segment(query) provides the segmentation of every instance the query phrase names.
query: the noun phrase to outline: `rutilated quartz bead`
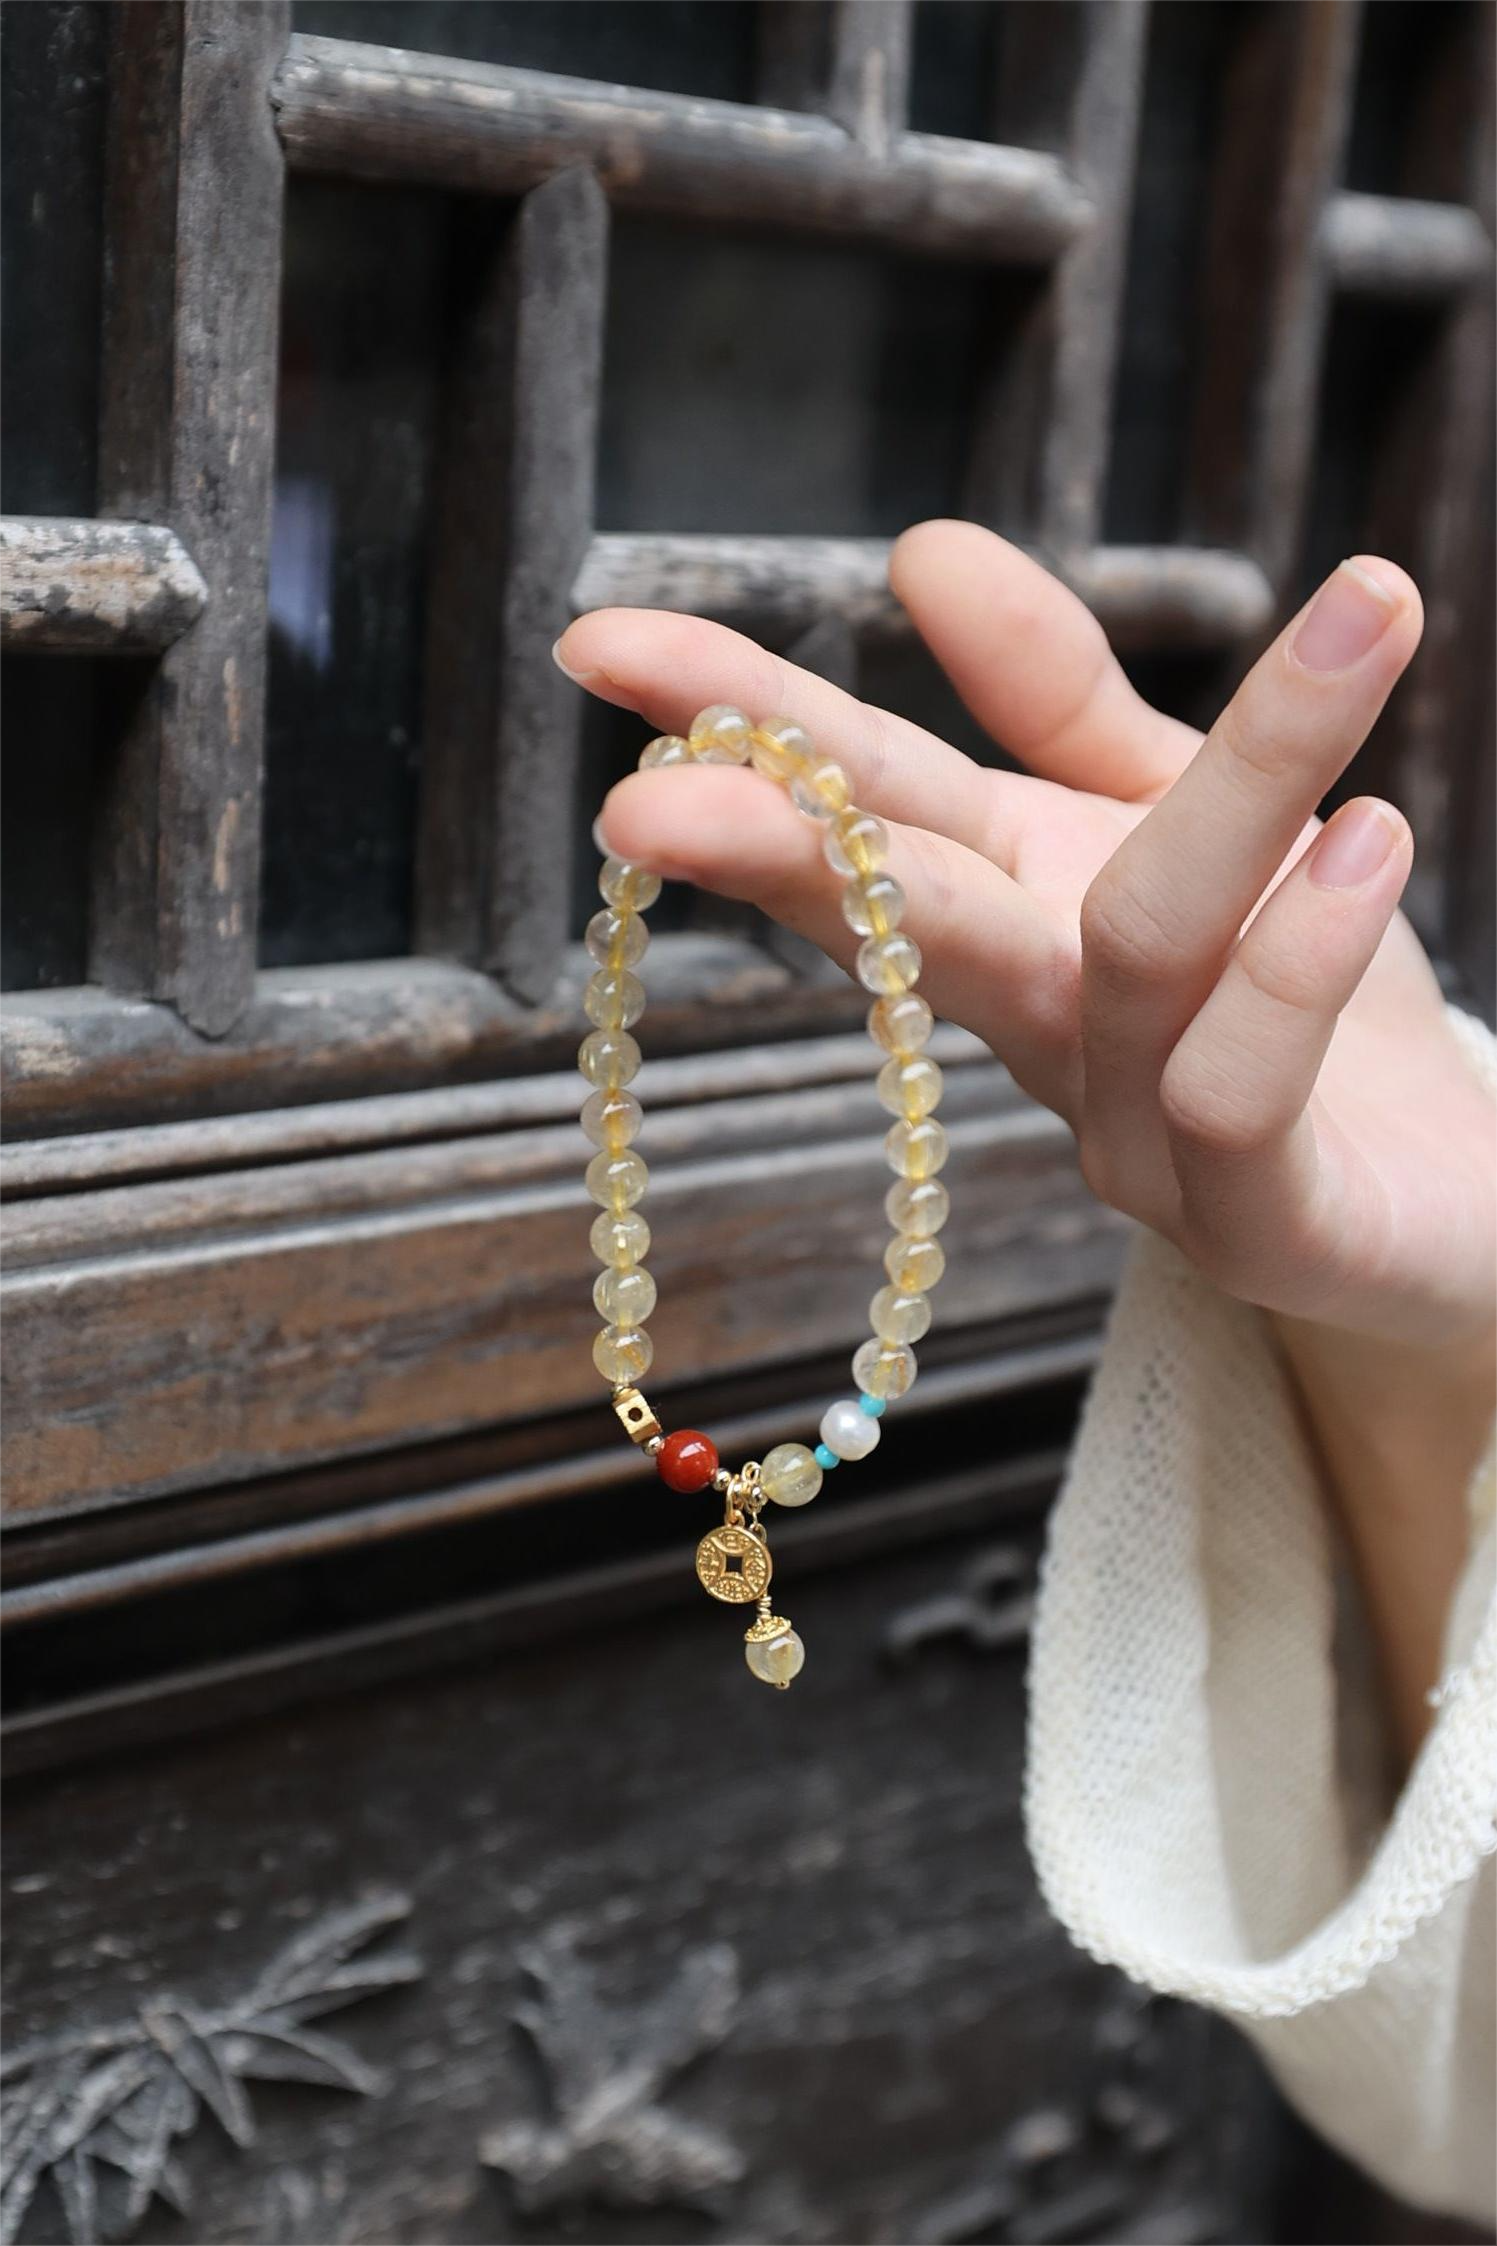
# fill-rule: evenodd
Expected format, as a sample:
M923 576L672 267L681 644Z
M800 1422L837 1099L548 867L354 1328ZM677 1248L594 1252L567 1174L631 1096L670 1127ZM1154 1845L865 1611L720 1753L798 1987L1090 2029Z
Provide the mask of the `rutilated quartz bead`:
M883 936L870 936L860 946L857 958L857 974L864 987L877 995L894 996L905 992L918 979L922 962L920 950L914 939L898 929Z
M743 764L749 757L752 726L743 711L731 705L714 704L699 713L690 726L689 745L694 759L706 763Z
M791 796L797 807L808 815L820 819L829 819L849 807L850 789L845 771L833 761L825 760L806 766L791 783Z
M593 1092L582 1106L580 1119L583 1132L594 1146L616 1150L628 1146L637 1135L643 1121L643 1112L639 1101L631 1092L616 1088L607 1088Z
M647 1221L634 1208L616 1209L606 1206L591 1225L590 1242L592 1253L599 1262L617 1269L623 1269L643 1261L650 1249L651 1235Z
M885 1154L890 1167L903 1179L917 1181L933 1179L944 1166L949 1154L949 1139L944 1127L931 1117L916 1122L902 1121L892 1126L885 1138Z
M909 1344L919 1341L929 1329L932 1316L931 1304L923 1292L908 1292L892 1285L877 1290L870 1305L869 1320L875 1336L883 1342Z
M656 1282L648 1271L637 1265L623 1268L608 1268L599 1273L595 1281L593 1296L595 1308L610 1325L622 1327L642 1326L654 1311L657 1298Z
M803 1444L791 1441L771 1448L763 1460L759 1487L770 1500L783 1506L798 1507L813 1500L822 1487L823 1471L811 1450Z
M640 1046L627 1030L595 1029L583 1038L578 1051L578 1068L588 1082L597 1087L613 1090L627 1084L637 1074L642 1062Z
M806 1649L797 1631L788 1627L772 1636L758 1641L749 1637L745 1642L746 1662L752 1674L760 1680L780 1688L786 1688L804 1667Z
M885 872L867 878L855 877L845 886L842 899L842 915L851 929L861 936L881 937L899 926L906 904L905 893L899 883Z
M644 1195L648 1184L648 1170L642 1159L630 1149L617 1152L602 1150L590 1160L584 1175L589 1196L606 1209L621 1211L633 1208Z
M850 806L833 818L823 844L824 857L832 870L843 877L870 877L883 867L888 856L889 838L883 822L873 815Z
M637 964L648 947L649 935L645 922L637 913L606 907L590 919L585 935L586 949L599 964L611 970L628 968Z
M892 1054L911 1056L922 1049L928 1041L933 1027L933 1016L928 1003L913 990L878 998L870 1008L867 1018L868 1032L873 1041Z
M626 968L614 969L600 967L589 979L584 989L583 1004L589 1019L599 1028L628 1029L639 1019L644 1010L645 991L640 979Z
M896 1055L882 1066L876 1082L877 1095L882 1105L890 1112L912 1122L931 1114L939 1104L943 1088L942 1072L937 1064L922 1054L908 1057Z
M648 1371L653 1359L653 1346L647 1333L643 1329L610 1325L600 1332L593 1345L594 1364L602 1377L617 1386L637 1382Z
M651 740L639 756L639 769L645 770L682 764L690 760L690 750L687 742L682 736L664 735Z
M605 902L620 911L644 912L659 898L662 884L659 876L646 868L610 856L605 859L598 878L599 891Z
M904 1344L872 1338L860 1345L852 1360L853 1377L859 1388L873 1397L893 1401L906 1394L916 1378L916 1362L913 1350Z
M950 1213L950 1198L946 1189L936 1177L916 1181L899 1176L887 1192L884 1205L886 1217L893 1231L921 1238L933 1236L942 1229Z
M813 743L805 729L792 720L777 718L753 730L750 743L750 760L757 771L782 783L791 781L814 753Z
M884 1255L884 1267L892 1285L906 1292L925 1292L938 1284L945 1271L945 1254L937 1240L898 1233L889 1242Z

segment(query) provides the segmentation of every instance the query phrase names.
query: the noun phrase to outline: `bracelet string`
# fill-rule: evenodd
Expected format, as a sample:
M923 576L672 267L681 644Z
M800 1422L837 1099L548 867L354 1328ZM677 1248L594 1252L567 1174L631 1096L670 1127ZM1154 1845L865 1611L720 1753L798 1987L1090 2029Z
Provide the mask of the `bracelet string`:
M933 1025L931 1009L915 989L922 963L918 944L901 928L905 892L887 868L889 836L881 820L853 805L846 773L818 753L806 729L784 717L756 726L738 709L718 703L700 712L687 736L658 736L640 754L641 770L693 763L750 765L783 787L803 814L823 824L826 863L842 882L842 914L861 940L855 972L872 997L868 1032L885 1056L876 1078L879 1100L895 1119L883 1142L894 1178L883 1204L892 1232L884 1259L886 1280L869 1303L870 1334L851 1359L855 1393L827 1406L815 1446L789 1440L735 1471L722 1466L715 1443L698 1429L665 1432L639 1386L654 1360L647 1324L656 1303L656 1285L646 1266L651 1232L640 1210L649 1172L633 1144L644 1117L631 1085L643 1059L633 1031L644 1009L645 991L637 972L649 941L643 916L661 893L656 873L606 854L598 881L603 905L587 927L586 946L595 964L583 997L591 1028L579 1048L579 1067L590 1088L580 1122L595 1151L585 1171L588 1194L600 1206L590 1237L600 1269L593 1300L604 1323L593 1345L594 1364L612 1389L614 1410L627 1436L651 1457L667 1487L687 1495L710 1489L724 1500L723 1521L700 1538L695 1559L699 1581L720 1602L757 1609L744 1638L748 1668L759 1679L784 1689L804 1666L804 1645L787 1618L774 1612L768 1590L773 1568L762 1511L767 1503L799 1508L817 1497L826 1474L875 1450L885 1410L913 1386L917 1369L914 1347L931 1324L930 1292L945 1270L939 1235L950 1209L941 1177L949 1141L935 1114L942 1092L942 1072L925 1050Z

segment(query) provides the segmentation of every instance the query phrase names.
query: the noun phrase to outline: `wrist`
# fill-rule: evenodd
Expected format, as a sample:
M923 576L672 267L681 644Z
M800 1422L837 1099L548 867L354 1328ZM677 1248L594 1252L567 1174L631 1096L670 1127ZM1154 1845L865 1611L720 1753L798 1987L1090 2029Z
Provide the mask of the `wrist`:
M1446 1617L1467 1551L1469 1486L1490 1439L1497 1402L1497 1330L1473 1333L1428 1348L1276 1315L1273 1326L1323 1468L1328 1500L1343 1530L1377 1641L1393 1732L1410 1757L1428 1725L1427 1693L1439 1678Z

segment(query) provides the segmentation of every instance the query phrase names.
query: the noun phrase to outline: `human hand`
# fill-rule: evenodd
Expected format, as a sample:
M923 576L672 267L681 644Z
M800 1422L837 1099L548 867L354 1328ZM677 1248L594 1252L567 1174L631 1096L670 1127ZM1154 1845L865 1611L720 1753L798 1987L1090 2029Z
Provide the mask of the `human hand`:
M1346 562L1257 663L1205 740L1137 696L1084 605L1016 549L974 525L933 521L900 539L890 569L895 590L972 712L1029 770L991 772L917 727L858 701L719 625L657 611L606 610L578 619L557 644L561 666L590 691L676 731L714 700L796 718L847 771L856 802L885 818L931 1005L984 1037L1024 1088L1069 1122L1088 1182L1110 1204L1164 1234L1224 1291L1297 1320L1418 1348L1485 1337L1494 1320L1493 1108L1456 1043L1431 966L1398 908L1413 844L1400 812L1369 797L1347 804L1317 833L1313 810L1362 742L1418 643L1422 609L1413 583L1387 560ZM849 966L855 949L815 827L755 772L697 766L631 775L609 794L603 828L619 855L763 908Z

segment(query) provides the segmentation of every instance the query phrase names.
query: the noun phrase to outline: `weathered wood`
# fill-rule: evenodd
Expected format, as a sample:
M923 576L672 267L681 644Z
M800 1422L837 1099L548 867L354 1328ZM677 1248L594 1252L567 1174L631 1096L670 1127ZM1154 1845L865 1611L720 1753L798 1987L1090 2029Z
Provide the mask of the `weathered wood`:
M571 597L576 611L615 604L665 607L752 622L779 633L833 614L862 634L903 634L911 627L889 588L887 540L754 537L699 534L599 534L590 543ZM1255 563L1239 554L1187 547L1103 547L1070 559L1063 571L1121 643L1131 647L1190 648L1229 644L1244 630L1256 629L1267 613L1265 580Z
M1273 590L1261 568L1244 554L1193 548L1103 546L1082 557L1066 572L1068 580L1087 602L1120 649L1185 651L1219 649L1262 631L1273 614Z
M559 172L525 196L507 241L482 260L457 357L445 441L427 643L427 692L417 899L417 947L485 966L522 1000L540 1000L554 983L565 941L571 897L564 877L574 805L582 698L551 660L551 648L570 617L569 596L590 532L606 290L608 207L591 172Z
M1437 300L1460 294L1492 274L1493 243L1476 212L1466 206L1342 191L1329 200L1322 219L1321 246L1334 286L1342 292L1395 301Z
M287 0L144 0L116 11L106 215L108 242L100 445L100 512L164 523L186 543L207 587L207 611L131 701L97 821L101 841L92 920L92 974L110 988L169 1001L193 1027L215 1036L230 1028L250 999L255 965L269 510L273 457L283 168L267 108L269 81L290 32Z
M915 0L833 0L828 113L872 159L888 161L906 128Z
M412 960L273 971L258 978L256 1000L230 1039L198 1037L167 1007L119 998L93 987L9 995L0 1018L0 1073L6 1085L5 1117L11 1134L91 1129L470 1080L488 1071L561 1065L576 1047L582 986L592 964L580 945L570 950L556 988L542 1007L523 1012L484 975L436 961ZM738 1015L759 1039L853 1025L865 1007L856 988L845 981L809 987L753 945L706 934L656 938L651 950L651 1040L657 1054L690 1051L723 1038L725 1010Z
M1043 263L1056 254L1085 216L1085 204L1060 162L1032 150L906 134L888 162L874 157L827 119L299 35L293 39L274 91L279 128L292 167L344 176L404 180L492 195L522 193L554 171L591 166L618 207L883 241L935 255Z
M588 1205L557 1128L472 1144L346 1156L342 1183L323 1165L306 1205L293 1172L249 1186L260 1216L241 1226L233 1175L97 1194L99 1239L89 1247L87 1207L39 1201L28 1216L69 1232L69 1260L14 1272L7 1281L8 1507L21 1514L211 1483L597 1401L590 1360ZM877 1273L886 1167L864 1091L774 1097L744 1110L742 1135L720 1153L712 1110L652 1114L652 1262L662 1294L653 1330L661 1385L789 1363L855 1343ZM1113 1278L1123 1227L1083 1192L1066 1129L1044 1113L1004 1105L1002 1071L977 1067L952 1132L951 1189L965 1222L942 1292L946 1329L1099 1294ZM163 1204L163 1238L153 1244L142 1230L154 1201ZM133 1197L138 1218L133 1245L115 1221Z
M1280 611L1296 597L1289 577L1301 547L1319 397L1328 279L1321 237L1325 204L1340 174L1349 126L1361 0L1308 0L1299 8L1244 11L1234 45L1231 79L1215 161L1201 324L1202 364L1189 440L1188 505L1192 523L1204 538L1240 547L1258 561L1275 590Z
M1147 0L1094 0L1084 11L1081 56L1065 151L1071 167L1087 188L1095 216L1056 268L1054 283L1057 333L1052 410L1043 465L1038 527L1042 540L1063 554L1082 555L1099 539L1127 250L1148 18Z
M208 595L200 572L174 532L158 525L11 516L0 520L0 644L9 650L86 654L157 654L179 639L201 615Z

